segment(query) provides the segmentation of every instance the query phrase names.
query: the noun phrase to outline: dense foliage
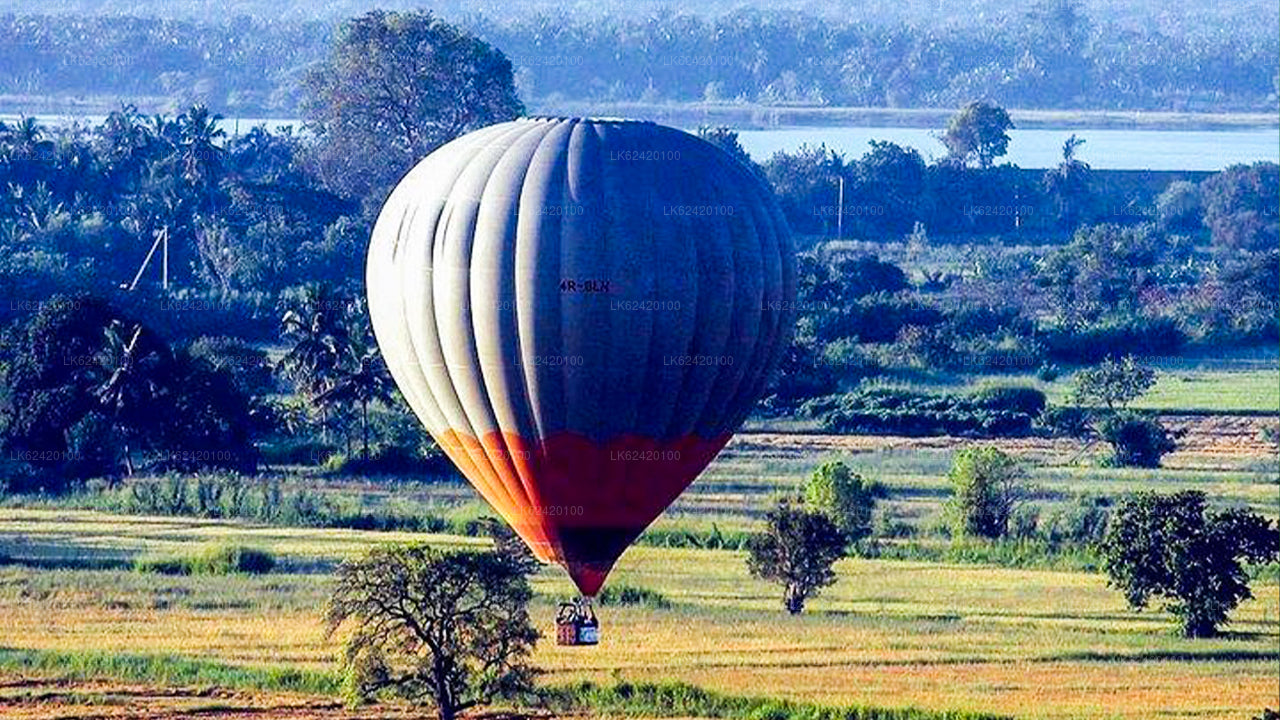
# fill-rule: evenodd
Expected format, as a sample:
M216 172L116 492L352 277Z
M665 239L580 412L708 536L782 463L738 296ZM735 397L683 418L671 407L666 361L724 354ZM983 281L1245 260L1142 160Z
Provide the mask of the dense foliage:
M1273 523L1251 511L1241 509L1209 510L1204 493L1197 491L1182 491L1170 494L1142 493L1120 503L1101 546L1111 583L1122 591L1133 608L1145 608L1152 598L1164 598L1165 608L1180 620L1182 633L1188 637L1213 637L1240 601L1252 597L1244 564L1274 562L1280 554L1280 535Z
M858 542L871 535L873 530L873 517L877 500L887 496L887 490L883 485L873 480L869 480L854 472L842 461L829 461L817 467L804 486L804 499L806 504L827 513L850 542Z
M836 576L831 566L844 555L848 544L848 539L827 513L783 499L765 515L765 529L747 539L747 566L751 575L783 586L783 606L793 615L801 613L807 600L836 581Z
M744 9L714 16L661 11L639 18L626 7L604 17L549 8L542 15L496 6L479 17L455 8L448 16L511 57L525 101L697 101L885 107L954 107L979 97L1013 107L1198 110L1275 109L1277 52L1275 10L1239 9L1236 20L1220 20L1215 31L1203 30L1204 7L1182 14L1161 8L1136 21L1121 22L1107 5L1088 9L1075 0L1054 0L972 12L968 6L952 20L939 21L936 7L908 21L899 7L842 9L831 16ZM252 117L297 115L299 81L307 64L320 58L333 31L333 22L282 21L275 7L257 19L202 21L121 17L0 16L0 66L13 69L0 78L1 93L27 95L153 96L179 104L201 101L224 113ZM370 9L348 6L352 16Z
M357 701L386 692L414 702L434 704L441 720L453 720L459 712L501 696L532 690L533 669L528 658L539 635L530 622L527 605L533 594L524 567L502 554L467 550L442 551L417 544L377 547L341 567L337 586L327 606L326 621L330 634L347 627L342 659L347 693Z
M1016 460L996 447L977 446L964 449L957 453L948 476L954 492L947 509L956 536L992 539L1003 537L1009 533L1011 520L1025 492L1021 484L1023 472Z

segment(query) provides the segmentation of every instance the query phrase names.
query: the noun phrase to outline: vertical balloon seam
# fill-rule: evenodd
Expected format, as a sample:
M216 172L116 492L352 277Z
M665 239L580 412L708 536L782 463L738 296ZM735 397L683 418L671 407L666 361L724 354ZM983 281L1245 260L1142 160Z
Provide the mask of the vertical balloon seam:
M708 437L718 436L727 430L724 418L732 416L738 409L731 404L738 399L737 390L751 362L753 351L760 337L760 318L757 312L760 299L754 295L763 292L765 279L762 271L758 279L754 277L759 256L759 232L751 221L745 201L733 184L719 173L713 173L712 177L717 195L716 207L727 206L730 200L736 212L723 221L731 227L730 236L736 238L734 278L744 278L747 282L735 282L733 318L740 319L746 316L745 326L733 329L752 333L748 338L734 338L747 342L729 344L726 349L733 348L736 352L727 355L735 360L733 366L721 366L714 381L713 401L705 407L697 423ZM709 146L703 149L709 157L708 162L714 163L731 175L734 167L725 163L718 148Z
M690 303L692 307L689 318L689 329L686 342L674 359L679 370L679 388L674 395L666 426L662 434L664 440L673 440L687 436L694 425L686 422L688 389L695 367L678 361L693 355L701 348L698 342L699 329L705 321L704 317L707 310L703 297L708 281L703 274L703 268L712 264L714 253L714 238L704 241L699 235L696 219L681 217L682 240L692 252L690 273L693 283L690 293ZM696 194L691 187L692 178L683 173L671 183L678 189L677 200L696 199Z
M742 374L738 376L722 415L725 433L734 431L740 423L739 417L748 414L758 398L753 394L755 381L764 362L763 355L772 352L772 334L774 317L766 310L767 301L772 294L773 280L769 261L771 236L767 218L757 216L759 203L750 202L761 198L748 187L748 195L743 198L744 221L751 229L742 236L754 238L754 251L760 259L759 270L760 274L759 293L754 299L753 314L755 318L756 332L746 356L746 365Z
M493 142L487 143L469 157L459 180L471 173L479 174L479 188L474 198L467 192L471 188L456 182L450 189L446 203L450 210L448 220L443 224L441 256L457 264L457 272L466 276L449 280L456 284L454 291L466 304L455 311L461 314L450 327L448 342L440 333L446 373L459 405L474 451L471 455L479 470L486 473L517 515L529 504L521 488L514 488L504 481L503 474L480 427L489 426L498 431L499 425L483 395L484 382L479 370L479 358L474 335L474 323L471 310L471 259L484 189L492 181L494 169L508 150L513 139L528 130L516 123L504 123L504 130ZM485 407L483 412L474 401L478 396ZM465 231L458 234L456 222L461 223ZM437 283L435 291L443 291L446 287ZM436 312L438 333L440 312ZM457 332L464 328L469 332Z
M690 241L697 243L716 243L719 251L709 256L712 262L699 268L700 275L708 280L709 290L707 295L699 294L699 326L710 323L714 332L696 332L703 341L693 352L682 393L688 399L682 408L686 414L681 418L682 436L699 436L703 415L715 392L720 366L730 345L736 295L739 291L736 273L739 266L739 247L728 227L713 214L706 216L707 222L698 223L696 215L691 225L699 231ZM692 181L690 203L694 207L705 206L714 208L721 200L711 174L699 176L689 173L687 179ZM678 138L683 152L690 153L690 160L706 159L696 143L702 142L689 135L673 133L673 137ZM724 290L724 296L718 298L709 296L717 288ZM721 316L722 322L711 322L717 316Z
M775 315L775 328L771 350L764 365L755 382L752 392L756 397L763 393L790 345L795 306L795 278L794 255L790 250L790 231L771 191L762 184L761 189L762 201L761 208L768 218L768 225L773 241L770 245L770 254L775 257L780 276L779 281L778 309Z
M447 408L432 386L430 366L443 366L443 356L440 363L427 363L429 348L421 347L414 338L415 332L409 331L405 338L412 354L417 360L417 365L423 381L423 389L429 396L439 422L437 429L428 428L446 454L455 462L489 504L509 522L515 519L488 474L475 463L470 446L449 421ZM416 224L411 224L408 230L410 238L405 251L419 249L419 253L410 253L404 260L400 275L402 284L404 275L409 274L426 276L414 281L428 290L422 296L423 300L430 303L430 308L423 307L415 316L428 314L434 318L435 304L432 289L435 271L434 263L427 259L433 257L433 240L440 226L440 220L448 214L445 204L441 198L439 212L432 213L429 227L421 228L421 247L415 242L419 231ZM414 213L426 203L436 199L420 197ZM425 268L419 262L421 258L429 263ZM415 186L421 195L427 189ZM412 296L406 294L403 298L407 302ZM406 307L405 318L410 315Z
M634 181L618 189L625 202L620 204L625 213L619 220L624 229L634 223L643 234L638 243L629 243L639 247L639 255L626 258L626 262L635 264L641 277L637 280L648 284L638 292L630 291L622 301L639 301L640 306L630 305L622 307L622 317L615 311L611 320L612 344L626 344L626 336L633 332L636 339L629 361L639 367L628 367L629 384L620 388L616 394L628 404L627 413L617 420L620 435L633 445L649 440L659 449L661 438L643 438L637 431L641 421L640 416L645 409L643 395L651 351L660 328L655 328L655 310L646 308L646 303L657 299L658 274L653 271L654 263L661 260L656 253L656 228L665 227L666 217L658 218L653 189L659 184L661 176L657 162L641 163L641 172ZM621 459L619 463L623 487L633 492L639 488L653 486L645 483L649 466ZM618 150L624 152L633 149L632 143L626 142ZM616 136L624 140L632 133L616 132ZM647 514L647 508L639 507L634 512ZM655 150L642 145L639 150ZM651 128L647 133L652 138Z
M468 477L494 509L510 523L517 520L510 498L506 497L487 462L482 463L483 453L477 452L475 434L469 423L448 371L447 359L444 353L442 333L437 319L439 308L435 296L439 248L442 234L446 233L454 208L448 201L447 190L453 187L452 181L441 194L442 209L436 216L434 225L423 232L423 251L417 256L430 265L426 270L426 285L422 294L424 306L418 316L421 322L411 324L411 337L422 335L421 342L412 339L418 358L427 355L440 359L438 363L421 363L432 371L426 374L428 385L445 420L446 430L442 434L441 443L452 445L456 453L472 470ZM470 155L458 159L458 165L450 169L455 180L465 169ZM428 325L431 333L426 334Z
M449 144L437 153L432 160L419 165L425 170L421 175L408 180L408 191L417 198L413 206L413 219L403 233L410 236L410 241L402 246L405 251L399 259L401 271L394 275L399 281L397 285L403 286L405 274L423 275L412 280L415 286L428 288L421 298L431 303L430 315L434 316L435 305L431 290L434 276L433 242L440 219L445 213L443 193L436 192L434 184L440 182L440 175L452 176L446 184L450 186L461 170L463 158L491 132L485 132ZM491 485L489 479L472 461L467 445L450 426L446 409L433 389L423 347L419 348L407 320L410 314L406 304L412 296L401 294L401 316L405 325L403 338L416 362L417 375L421 382L412 385L425 395L423 402L427 417L423 418L425 425L442 449L473 482L479 493L505 517L497 491ZM432 227L421 229L421 251L416 254L407 251L418 246L413 243L418 231L417 217L424 204L433 204L435 209L428 221ZM435 175L427 173L434 166L439 166ZM427 262L425 268L417 262L420 257Z
M575 122L569 152L566 179L570 195L585 207L583 214L565 218L562 224L561 265L569 283L588 280L598 273L602 251L597 243L603 220L601 216L602 192L600 175L604 170L595 158L600 151L600 140L591 122ZM581 292L562 290L560 294L562 318L560 358L583 357L579 366L560 364L565 390L566 430L580 434L594 441L600 440L591 430L599 427L600 410L598 403L601 380L598 369L602 363L603 345L595 340L601 321L598 311Z
M624 156L640 148L635 134L620 131L609 123L598 123L595 128L600 140L601 171L603 264L600 273L610 285L607 292L600 295L596 302L606 304L604 336L606 364L601 368L604 394L600 403L610 410L603 419L605 424L603 439L609 442L635 428L638 409L638 389L636 383L643 380L642 373L634 372L640 363L634 361L642 344L646 350L651 337L641 335L644 330L640 322L635 321L634 311L615 307L613 299L636 300L635 285L644 281L643 275L653 264L644 262L640 254L650 252L645 246L645 234L652 218L643 216L635 197L649 187L647 172L654 163L640 163L635 174L625 178L612 170L612 156ZM629 464L623 463L617 470L622 474L621 482L626 483Z
M519 201L529 168L529 162L549 130L542 124L521 124L520 133L494 165L482 192L480 208L485 208L500 168L513 161L517 177L502 177L497 180L508 184L498 189L499 197L494 202L502 202L509 217L504 235L499 242L510 262L499 261L497 268L498 277L494 285L499 297L489 299L498 302L497 341L508 354L513 354L507 340L514 343L517 358L520 341L515 297L515 248L519 235ZM472 344L476 349L484 397L497 426L492 442L501 444L501 452L505 452L503 468L506 484L514 483L524 503L522 507L527 515L529 530L541 544L549 548L555 544L541 518L542 499L528 476L528 467L517 459L519 454L512 446L509 434L519 438L524 438L523 424L516 409L500 410L495 401L495 387L479 356L479 340ZM523 362L519 362L515 372L499 369L506 392L502 401L510 405L528 406L528 389L525 384ZM524 150L523 162L515 162L513 154L522 141L533 146ZM501 418L504 414L510 414L516 426L505 428ZM472 313L473 337L478 339L481 333ZM471 284L472 304L476 304L476 286ZM477 247L472 245L472 267Z
M671 350L673 355L688 355L692 348L697 326L698 301L701 282L699 271L701 251L692 221L684 215L674 214L669 228L671 246L684 249L687 261L689 285L679 300L689 308L680 307L678 332L668 329L674 342L664 342L664 348ZM666 365L667 357L660 357L661 368L672 367L672 371L660 370L654 373L659 381L671 375L670 384L674 386L666 399L666 404L661 406L662 416L654 425L657 429L654 436L665 442L676 439L672 431L676 424L676 414L681 402L681 391L687 370L678 364ZM668 196L678 203L682 196L686 194L683 173L662 185Z

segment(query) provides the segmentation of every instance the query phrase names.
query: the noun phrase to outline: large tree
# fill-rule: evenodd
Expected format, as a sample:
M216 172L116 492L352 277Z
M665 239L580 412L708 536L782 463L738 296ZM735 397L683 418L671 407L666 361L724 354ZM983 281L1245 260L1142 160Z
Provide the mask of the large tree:
M784 589L783 604L792 615L802 613L805 601L836 581L833 565L846 552L848 539L826 513L802 507L784 499L766 515L766 529L748 539L748 570L752 576L782 585Z
M1213 637L1236 605L1252 596L1243 562L1263 563L1276 561L1280 544L1280 534L1271 522L1253 512L1244 509L1208 510L1205 494L1199 491L1183 491L1171 494L1142 493L1124 501L1114 515L1100 547L1111 584L1123 591L1131 607L1144 608L1154 596L1166 599L1165 608L1180 620L1182 633L1188 637Z
M499 696L529 690L534 670L527 661L538 636L529 619L526 606L533 595L526 576L530 566L507 554L464 550L442 551L417 544L375 547L362 558L342 565L338 585L327 607L327 624L331 633L349 626L344 651L347 691L355 699L366 699L386 691L416 702L433 702L441 720L453 720L459 712Z
M948 126L940 139L955 162L966 165L976 161L979 167L989 168L995 159L1006 154L1010 138L1007 132L1015 127L1007 112L999 106L983 101L974 101L960 109L950 120Z
M514 87L512 64L499 50L426 12L401 13L374 11L344 24L327 59L307 75L304 109L316 135L318 167L325 181L337 190L359 198L382 194L417 161L442 144L462 134L496 122L512 119L525 112Z

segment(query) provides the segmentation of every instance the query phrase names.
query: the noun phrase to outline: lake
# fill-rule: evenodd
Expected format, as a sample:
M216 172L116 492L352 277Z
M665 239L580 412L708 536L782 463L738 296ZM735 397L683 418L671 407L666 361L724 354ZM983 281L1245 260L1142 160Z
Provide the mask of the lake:
M1025 168L1049 168L1060 163L1063 144L1073 133L1087 141L1077 151L1077 157L1097 169L1128 169L1217 171L1236 163L1251 163L1263 160L1280 162L1280 129L1261 129L1213 131L1085 129L1031 129L1010 131L1009 154L1000 159ZM805 127L740 131L741 145L759 162L780 150L794 150L805 144L815 145L823 143L850 159L859 157L869 149L871 140L885 140L916 149L928 160L945 155L944 146L934 137L939 131L916 128L837 127L833 128Z
M1060 163L1063 142L1073 133L1087 141L1077 151L1077 157L1097 169L1139 169L1185 171L1216 171L1233 164L1267 160L1280 163L1280 129L1195 130L1041 129L1012 130L1008 155L1000 159L1025 168L1049 168ZM918 128L888 127L794 127L762 130L739 130L741 145L759 162L780 150L794 150L805 144L824 144L852 159L867 152L870 140L885 140L917 149L927 161L944 155L942 144L934 137L940 131ZM262 123L272 129L298 125L300 121L288 119L228 119L219 124L228 133L245 132ZM37 120L46 125L62 125L73 121L93 125L102 122L102 116L37 116ZM12 122L17 117L0 115L0 120Z

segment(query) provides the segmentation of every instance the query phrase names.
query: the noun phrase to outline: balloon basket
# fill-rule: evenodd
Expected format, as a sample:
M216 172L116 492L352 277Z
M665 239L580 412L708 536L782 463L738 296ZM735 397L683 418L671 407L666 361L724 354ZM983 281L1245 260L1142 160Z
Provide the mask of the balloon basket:
M579 646L596 645L599 641L599 623L589 598L579 598L571 602L560 602L556 617L556 644L564 646Z

